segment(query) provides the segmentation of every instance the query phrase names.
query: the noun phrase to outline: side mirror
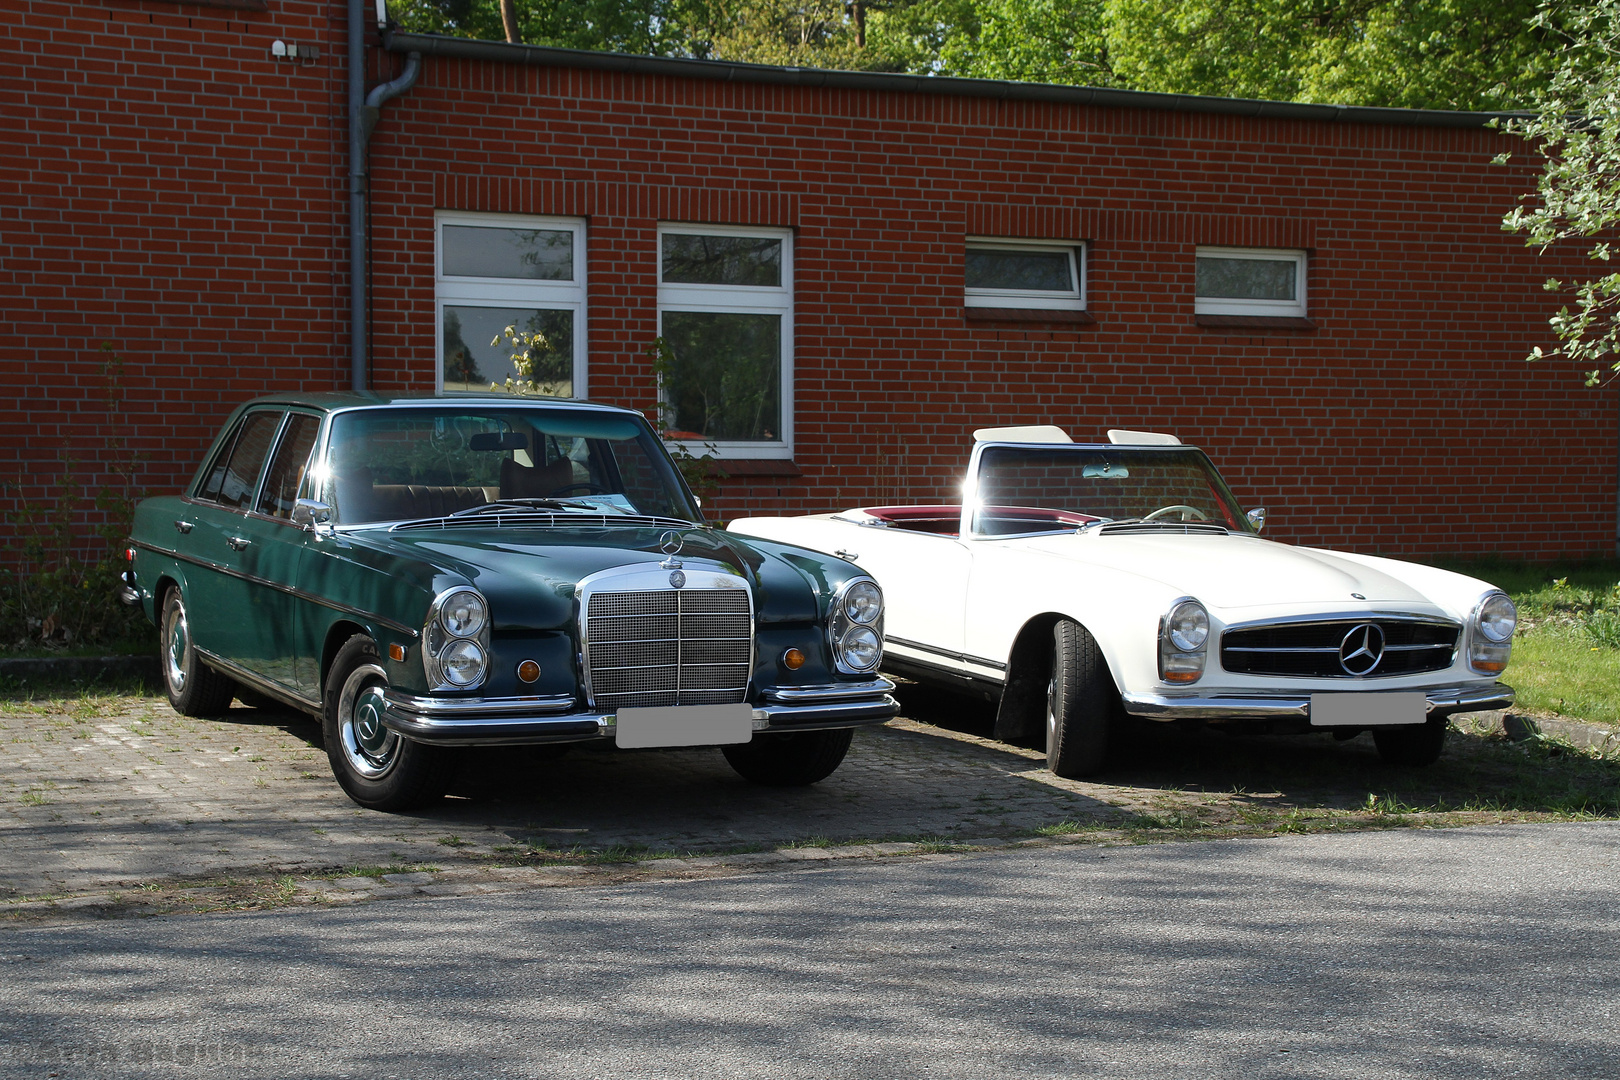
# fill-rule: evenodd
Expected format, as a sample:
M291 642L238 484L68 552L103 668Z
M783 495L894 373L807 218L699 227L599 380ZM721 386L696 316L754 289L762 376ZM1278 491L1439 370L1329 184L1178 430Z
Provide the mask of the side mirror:
M1246 512L1246 517L1256 533L1262 532L1266 522L1267 513L1264 508L1254 508Z
M324 525L330 528L333 510L330 505L312 499L298 498L295 503L291 513L291 520L294 524L314 532Z

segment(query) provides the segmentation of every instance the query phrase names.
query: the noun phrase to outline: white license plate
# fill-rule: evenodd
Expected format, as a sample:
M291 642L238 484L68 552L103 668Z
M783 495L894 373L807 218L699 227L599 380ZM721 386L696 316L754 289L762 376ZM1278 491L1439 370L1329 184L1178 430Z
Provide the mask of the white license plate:
M616 745L625 748L670 747L745 743L751 741L753 710L747 703L720 705L622 708L616 714Z
M1310 721L1313 726L1376 726L1421 724L1427 720L1427 699L1423 692L1384 692L1380 693L1328 693L1312 694L1310 701Z

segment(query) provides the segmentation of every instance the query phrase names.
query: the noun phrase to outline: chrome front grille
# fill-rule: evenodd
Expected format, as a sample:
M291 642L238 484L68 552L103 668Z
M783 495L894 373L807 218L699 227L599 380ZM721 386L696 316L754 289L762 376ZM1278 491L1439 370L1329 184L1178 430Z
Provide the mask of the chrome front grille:
M753 655L753 625L749 594L743 589L664 589L626 592L594 592L588 597L584 619L586 672L594 707L603 710L631 706L657 706L735 703L745 701Z
M1444 670L1453 663L1461 630L1457 624L1379 617L1270 625L1226 630L1221 639L1220 663L1228 673L1319 678L1381 678ZM1376 646L1369 652L1369 641Z

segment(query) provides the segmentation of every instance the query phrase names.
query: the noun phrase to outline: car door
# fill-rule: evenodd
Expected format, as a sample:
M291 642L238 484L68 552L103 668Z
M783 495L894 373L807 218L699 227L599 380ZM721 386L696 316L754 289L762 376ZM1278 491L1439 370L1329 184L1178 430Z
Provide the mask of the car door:
M194 643L206 653L254 671L253 655L258 652L252 602L253 590L247 576L253 539L248 517L258 497L261 476L286 414L280 407L251 410L240 419L234 438L223 448L195 495L195 522L188 547L195 560L191 578L188 610Z
M240 650L232 659L254 673L287 688L296 689L302 682L296 667L302 651L297 637L301 619L298 585L305 548L312 542L309 533L291 522L291 511L310 460L319 426L319 417L310 413L290 410L282 424L251 510L236 518L227 541L239 563L243 625L233 636Z

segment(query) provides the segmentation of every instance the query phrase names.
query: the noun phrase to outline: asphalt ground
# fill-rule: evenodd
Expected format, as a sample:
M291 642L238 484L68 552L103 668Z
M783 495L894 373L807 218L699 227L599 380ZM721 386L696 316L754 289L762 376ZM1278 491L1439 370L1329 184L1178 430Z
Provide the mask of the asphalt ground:
M1155 726L1154 743L1093 783L1060 779L1044 769L1042 753L988 740L988 712L974 703L927 694L907 698L906 716L859 732L843 767L822 783L798 790L757 787L735 775L717 750L643 751L579 748L559 757L518 747L467 751L450 799L414 814L385 814L358 808L336 786L313 723L297 713L236 706L209 720L179 717L161 697L131 695L0 701L0 918L32 920L344 902L408 895L456 895L634 879L711 877L843 859L895 859L971 849L1138 841L1131 824L1200 815L1236 836L1261 834L1243 824L1279 806L1361 806L1387 777L1366 737L1345 744L1318 737L1260 740L1232 759L1226 736L1191 736ZM1500 815L1477 815L1451 824L1514 820ZM1500 724L1499 715L1472 720L1476 730Z

